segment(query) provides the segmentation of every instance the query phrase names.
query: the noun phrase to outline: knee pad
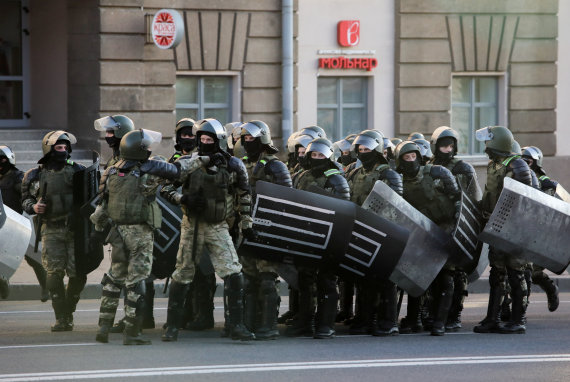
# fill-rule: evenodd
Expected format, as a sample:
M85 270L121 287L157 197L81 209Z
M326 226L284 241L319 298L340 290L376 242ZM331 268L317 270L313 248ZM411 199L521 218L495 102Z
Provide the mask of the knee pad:
M64 288L63 275L59 273L48 273L47 277L46 278L46 286L49 291L53 293L64 293Z

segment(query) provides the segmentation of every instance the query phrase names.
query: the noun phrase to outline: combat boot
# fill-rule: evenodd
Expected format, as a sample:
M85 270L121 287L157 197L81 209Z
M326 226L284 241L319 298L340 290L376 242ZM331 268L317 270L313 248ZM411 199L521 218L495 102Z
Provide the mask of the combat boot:
M215 323L213 314L214 308L213 298L214 298L216 287L215 275L204 275L200 272L198 272L194 282L193 306L194 316L193 320L187 323L185 327L187 330L199 331L213 328Z
M444 270L438 275L437 286L435 293L435 312L434 319L430 334L433 336L443 336L445 333L445 323L447 319L448 313L452 303L454 287L453 276L449 271Z
M545 275L545 277L541 277L540 279L535 281L545 292L547 296L548 310L552 312L556 311L559 305L559 289L552 279Z
M68 314L65 293L65 288L63 283L63 279L56 275L52 274L47 276L47 284L50 291L51 298L56 320L56 323L51 328L52 332L70 331L69 327L67 324L67 318Z
M168 303L167 314L167 320L161 338L161 340L166 342L177 341L179 330L184 312L184 301L188 292L189 286L188 284L182 284L175 281L171 281L170 286Z
M338 301L339 297L336 282L336 276L320 270L318 278L318 302L317 311L315 319L315 333L313 338L318 339L327 339L334 338L335 334L334 325L337 312Z
M299 300L299 308L297 313L291 321L291 325L287 327L284 333L285 336L293 337L304 336L312 336L314 329L314 319L316 300L315 302L316 290L312 275L303 272L299 272L299 288L298 292Z
M526 288L526 283L523 271L513 270L515 269L507 269L509 283L511 287L512 306L511 315L511 320L505 325L500 328L498 332L505 334L523 334L526 332L525 319L525 299L527 295Z
M110 333L123 333L125 328L125 317L124 317L114 324L110 330Z
M375 312L378 304L378 291L376 287L362 280L357 283L357 310L355 315L350 324L349 330L349 334L354 335L372 334L376 324L376 316Z
M354 282L350 281L344 281L344 280L339 283L339 296L340 310L337 315L335 321L338 322L343 322L351 319L354 315L353 303L354 293Z
M455 332L462 328L461 321L461 316L464 305L464 301L468 294L468 289L467 291L468 283L467 274L462 271L456 271L454 275L454 291L451 305L445 327L445 332Z
M422 297L413 297L408 294L407 316L402 319L400 323L399 332L401 334L408 334L422 332L423 330L423 323L422 325L420 306L422 302Z
M230 326L230 333L232 340L237 340L246 341L255 340L255 335L246 328L243 321L244 313L243 294L244 296L244 278L241 272L227 276L224 280L224 287L226 292L227 304L229 312Z
M123 345L148 345L152 344L152 341L144 337L141 332L142 316L135 318L136 321L131 323L128 316L127 319L125 330L123 334Z
M259 293L257 279L253 277L244 276L245 285L244 292L244 324L249 331L255 332L257 325L257 314L261 307L261 301L258 302L258 295Z
M288 320L291 320L297 313L299 309L299 294L297 290L292 288L289 285L289 306L288 311L279 317L277 322L280 324L286 324Z
M259 274L261 279L259 288L260 298L260 319L259 326L255 331L256 340L273 340L280 336L277 327L277 319L280 299L276 287L276 279L277 275L269 272L263 272ZM246 311L247 309L247 298L246 300Z
M77 275L77 276L69 278L68 284L66 290L66 323L67 327L66 330L69 331L73 330L73 314L80 299L80 294L86 285L87 277L86 275Z
M398 297L397 288L395 284L389 281L387 281L381 285L381 291L382 299L380 302L378 312L378 323L375 327L372 334L375 336L394 336L399 334L399 330L397 321L398 315Z
M501 306L505 291L505 275L492 266L489 278L490 288L488 306L487 315L479 324L474 327L473 331L476 333L498 333L500 329L500 322Z
M151 341L147 338L143 337L141 331L143 319L145 300L144 298L146 286L142 280L127 288L127 298L130 306L135 306L135 313L134 317L129 314L131 311L127 309L127 315L125 323L125 330L123 333L123 345L150 345Z
M96 341L102 343L108 343L108 339L110 330L113 324L112 320L100 319L99 320L99 328L96 335Z
M145 301L143 314L142 329L155 329L155 322L153 313L154 307L154 298L155 294L154 281L145 282L145 292L144 299Z
M224 318L224 325L220 334L221 338L226 338L230 336L231 333L230 326L229 310L227 304L227 302L226 291L224 287L223 294Z

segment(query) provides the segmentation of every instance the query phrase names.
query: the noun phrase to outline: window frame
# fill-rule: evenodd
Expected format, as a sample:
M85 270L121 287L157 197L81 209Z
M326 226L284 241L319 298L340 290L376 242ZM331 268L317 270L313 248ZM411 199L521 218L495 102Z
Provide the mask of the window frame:
M475 115L474 111L476 107L473 105L477 103L477 107L492 106L496 106L496 113L497 125L507 126L508 122L507 97L508 93L507 88L508 81L506 72L454 72L451 79L450 90L452 95L453 79L457 77L471 77L470 86L470 127L473 131L472 132L470 141L468 142L469 150L469 154L462 154L458 155L459 158L468 159L479 159L486 158L485 153L478 153L474 152L475 142L475 131L483 126L474 126ZM491 77L497 79L496 90L497 101L494 105L489 103L473 102L475 89L473 84L476 77ZM450 119L450 123L453 119L452 115L454 106L458 105L451 98Z
M197 114L192 118L197 121L201 119L211 117L204 115L204 109L220 108L224 108L227 104L219 103L207 103L203 102L205 97L204 90L204 79L207 77L221 77L228 78L229 82L228 97L228 116L229 120L223 123L235 121L241 121L240 117L241 104L239 83L241 83L241 77L240 73L229 71L206 72L200 71L176 71L176 80L180 77L198 77L198 83L197 89L198 93L198 103L175 103L174 114L177 109L197 110ZM176 116L177 120L181 118Z
M363 121L366 127L370 119L369 106L370 93L369 76L319 76L317 79L317 117L320 110L335 110L335 113L338 123L333 132L333 133L338 135L335 137L328 137L332 141L336 141L344 138L348 134L343 132L343 113L344 109L355 109L362 108L362 113ZM343 79L352 79L354 78L358 78L362 80L364 85L361 90L361 95L364 102L360 103L343 103ZM329 79L333 78L336 79L336 93L335 95L337 103L335 104L326 103L320 104L318 98L318 94L319 80L324 78Z
M29 9L29 0L20 0L21 14L21 51L22 73L20 76L0 75L0 81L14 81L22 83L22 115L20 119L0 119L0 128L10 128L14 127L23 128L30 127L31 123L31 119L30 84L30 44L29 33L30 29L29 12L24 11L24 7ZM28 35L24 34L24 30L28 30Z

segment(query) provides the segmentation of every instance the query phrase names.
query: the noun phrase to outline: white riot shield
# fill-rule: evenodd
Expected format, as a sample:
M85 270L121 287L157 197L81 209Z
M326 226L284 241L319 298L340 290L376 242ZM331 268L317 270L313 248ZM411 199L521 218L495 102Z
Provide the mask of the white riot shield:
M23 259L29 244L32 230L30 221L26 218L8 207L3 205L0 194L0 222L4 221L0 229L0 277L8 279L12 276L20 265Z

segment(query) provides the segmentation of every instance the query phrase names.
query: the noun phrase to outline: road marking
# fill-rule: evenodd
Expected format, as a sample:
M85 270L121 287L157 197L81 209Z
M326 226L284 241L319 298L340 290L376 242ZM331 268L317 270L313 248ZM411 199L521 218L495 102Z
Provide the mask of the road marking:
M94 346L92 345L98 346L103 344L95 343L68 343L66 344L47 344L39 345L41 344L31 345L22 345L4 346L0 346L0 350L10 349L31 348L37 348L58 347L83 346Z
M0 374L0 381L46 381L80 379L111 378L129 378L176 375L219 374L252 372L289 371L332 369L392 367L427 366L479 364L526 363L551 362L570 362L570 354L552 354L548 355L483 356L460 357L417 358L403 359L343 360L317 362L300 362L253 364L210 365L202 366L174 367L153 368L79 371L34 373L8 374Z

